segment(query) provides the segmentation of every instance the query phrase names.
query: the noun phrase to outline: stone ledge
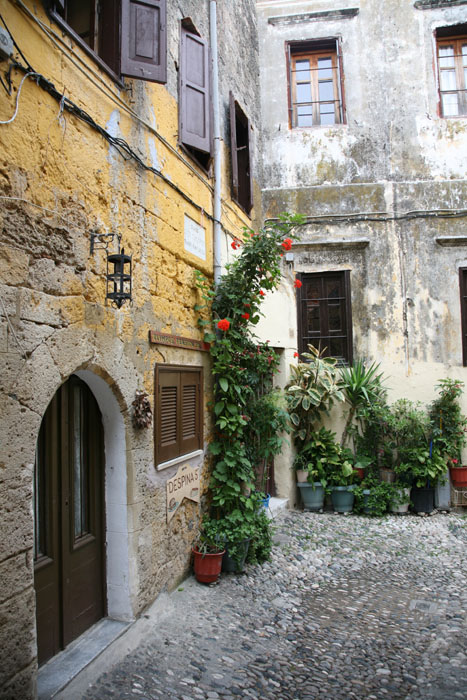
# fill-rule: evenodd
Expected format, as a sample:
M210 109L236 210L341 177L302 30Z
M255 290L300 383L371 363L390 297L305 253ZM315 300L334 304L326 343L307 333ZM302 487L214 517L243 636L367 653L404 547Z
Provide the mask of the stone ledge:
M346 250L351 249L357 250L364 249L369 246L370 242L369 239L318 239L316 240L294 241L294 248L322 248Z
M356 16L359 12L359 8L346 8L346 9L322 11L316 12L279 16L275 16L268 18L268 23L272 25L282 25L293 24L302 22L350 19Z
M415 9L424 10L443 8L459 6L467 4L467 0L418 0L414 4Z
M462 247L467 246L467 236L438 236L434 239L440 246L447 247ZM466 0L466 4L467 4L467 0Z

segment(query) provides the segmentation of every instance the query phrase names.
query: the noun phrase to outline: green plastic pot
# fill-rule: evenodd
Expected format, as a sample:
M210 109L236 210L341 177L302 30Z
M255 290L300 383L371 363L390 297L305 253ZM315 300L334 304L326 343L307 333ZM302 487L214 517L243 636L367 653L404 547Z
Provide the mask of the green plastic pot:
M297 486L299 487L304 506L304 510L315 512L320 510L323 508L324 500L324 488L320 482L312 483L298 483Z
M348 513L353 511L354 495L352 487L346 486L334 486L331 493L332 503L335 512L342 513Z

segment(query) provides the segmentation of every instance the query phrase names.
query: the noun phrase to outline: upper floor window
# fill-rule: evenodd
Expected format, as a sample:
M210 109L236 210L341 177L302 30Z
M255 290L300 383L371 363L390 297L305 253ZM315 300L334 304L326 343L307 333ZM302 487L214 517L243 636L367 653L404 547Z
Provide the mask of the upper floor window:
M237 101L235 100L232 92L230 92L230 120L231 142L232 180L232 198L249 214L253 205L251 163L250 134L251 127L249 121Z
M166 83L166 0L48 0L47 5L52 18L86 51L91 54L104 70L109 71L116 77L125 76Z
M436 33L441 111L442 117L451 117L467 115L467 24L438 29Z
M292 127L326 126L344 123L344 115L342 94L341 63L339 51L338 40L333 39L298 42L288 43L289 73L289 100L290 122Z

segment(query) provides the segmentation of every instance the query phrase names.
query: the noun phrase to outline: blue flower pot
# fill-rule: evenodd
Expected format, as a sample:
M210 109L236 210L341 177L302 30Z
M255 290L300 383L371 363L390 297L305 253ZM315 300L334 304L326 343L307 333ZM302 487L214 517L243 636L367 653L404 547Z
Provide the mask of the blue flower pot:
M352 487L344 486L333 486L331 495L334 511L340 513L346 513L353 511L354 495Z
M297 483L297 485L300 490L304 506L304 510L315 512L320 510L323 508L324 500L324 488L320 482L312 483Z

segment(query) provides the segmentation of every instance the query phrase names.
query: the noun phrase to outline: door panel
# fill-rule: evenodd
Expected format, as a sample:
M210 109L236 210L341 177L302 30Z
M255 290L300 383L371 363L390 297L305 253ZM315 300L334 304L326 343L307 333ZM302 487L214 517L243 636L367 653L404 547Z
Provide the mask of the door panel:
M103 433L100 413L96 402L87 385L73 375L59 390L47 410L42 423L38 443L36 466L35 522L36 526L35 579L36 592L39 663L43 663L105 615L105 600L103 504Z

